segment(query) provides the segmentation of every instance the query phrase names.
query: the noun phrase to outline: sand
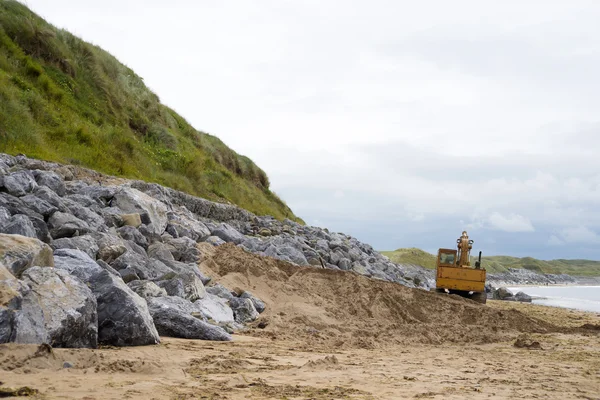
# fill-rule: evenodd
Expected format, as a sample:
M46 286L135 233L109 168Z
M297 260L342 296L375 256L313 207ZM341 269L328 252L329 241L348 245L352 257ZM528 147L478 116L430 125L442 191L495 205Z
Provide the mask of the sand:
M0 388L18 388L26 386L37 390L36 398L121 399L296 399L501 398L600 399L600 315L535 305L493 301L484 306L465 299L422 291L345 272L292 266L277 260L250 255L233 246L221 246L215 251L206 248L206 259L199 267L225 285L251 291L266 302L268 308L246 332L234 335L234 342L212 342L164 338L158 346L90 349L52 349L30 345L0 345ZM65 362L72 364L73 368L62 368Z

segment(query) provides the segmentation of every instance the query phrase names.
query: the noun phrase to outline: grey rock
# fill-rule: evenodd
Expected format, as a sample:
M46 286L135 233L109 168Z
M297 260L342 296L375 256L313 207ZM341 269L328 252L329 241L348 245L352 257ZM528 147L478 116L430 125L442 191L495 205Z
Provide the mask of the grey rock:
M38 198L55 207L62 212L69 212L68 208L62 199L53 191L49 188L44 186L40 186L34 191L34 195Z
M8 302L8 306L0 305L0 343L8 343L10 342L28 344L34 344L49 343L50 339L45 327L43 313L39 306L38 297L33 293L28 285L15 279L0 281L0 289L4 296L12 296L13 300ZM12 291L8 293L9 286L12 286Z
M128 268L120 269L118 272L120 276L126 284L132 281L140 280L140 278L137 274L136 271L131 268L127 267Z
M173 272L173 270L158 260L148 258L140 255L132 251L127 251L111 263L111 266L118 271L128 268L136 273L139 279L149 280L156 279Z
M47 225L43 219L32 216L27 216L31 222L33 226L35 231L35 235L37 238L45 243L51 243L52 241Z
M200 308L200 314L209 321L220 324L225 323L234 323L234 316L233 311L229 306L227 300L212 294L207 294L205 298L197 300L194 304Z
M223 328L209 324L181 311L176 308L169 307L157 302L154 297L147 302L153 317L156 326L161 335L183 338L222 341L228 341L232 339L231 337Z
M32 222L28 217L22 214L18 214L13 216L2 226L0 226L0 233L20 235L32 238L37 238L36 232Z
M293 263L304 266L309 265L309 264L304 255L301 251L291 246L284 246L278 249L278 254L288 257Z
M201 314L201 308L198 304L190 302L189 300L180 297L167 295L158 297L147 298L147 300L150 304L150 300L154 305L159 305L163 307L176 309L180 312L188 315L197 314Z
M0 206L0 227L7 223L11 217L11 215L6 208Z
M33 266L54 266L54 261L51 248L46 244L37 239L16 235L0 234L0 265L6 266L13 276L19 278L25 270Z
M145 300L130 289L122 280L106 271L102 270L102 272L92 278L92 290L97 299L98 309L98 342L121 346L129 346L157 344L160 340Z
M105 270L86 253L80 250L64 248L54 250L54 264L57 269L65 270L70 274L77 277L80 280L85 283L91 282L94 276L96 276Z
M226 243L227 242L217 236L210 236L204 241L214 246L219 246Z
M339 268L342 270L349 271L352 265L352 261L346 258L342 258L338 263Z
M25 170L14 172L4 176L4 181L3 183L5 188L11 195L19 197L27 194L33 192L37 185L37 184L31 171Z
M235 244L239 244L243 242L246 238L243 234L234 229L230 224L222 223L214 229L211 234L220 238L226 242L232 242Z
M209 287L205 288L207 293L217 296L226 300L231 300L235 297L231 291L224 286L218 283L214 285Z
M177 275L171 279L157 282L157 284L161 287L165 289L168 295L181 297L191 301L197 300L206 296L206 291L202 282L193 272L185 272Z
M55 239L66 237L70 237L84 234L89 232L90 228L87 223L72 215L60 212L56 212L48 219L48 225L52 238Z
M264 302L255 296L250 292L246 291L244 291L239 297L243 299L250 299L252 302L255 308L258 313L263 313L266 308L266 306Z
M146 237L141 234L135 227L127 225L117 229L117 231L120 237L126 240L129 240L144 248L148 248L148 243Z
M159 242L155 242L149 246L147 252L149 257L154 258L166 262L175 261L173 254L178 250L173 246L169 244Z
M50 344L54 347L68 347L75 348L86 347L93 348L97 347L98 328L97 323L97 307L96 300L89 288L79 280L69 275L66 271L54 268L33 267L23 272L23 280L30 285L37 298L44 317L45 328L50 337Z
M181 237L179 238L175 238L167 241L167 244L171 246L176 250L172 252L172 254L175 260L187 263L194 263L200 261L200 253L196 246L196 242L191 239L187 237Z
M99 248L95 240L92 236L88 235L84 235L71 238L62 238L54 240L50 246L54 249L75 249L80 250L86 253L90 258L95 260L98 254Z
M127 283L127 284L133 291L143 298L167 296L166 291L158 286L153 282L146 280L137 280Z
M127 213L144 213L148 215L150 219L153 232L160 235L165 231L167 224L167 208L164 203L161 202L134 188L122 187L115 193L112 204Z
M519 291L514 297L515 301L523 302L527 302L531 303L532 301L532 297L521 291Z
M510 290L505 287L499 287L494 293L493 298L499 300L511 300L515 299L513 294Z
M242 324L247 323L254 321L258 317L259 313L255 308L253 303L251 299L245 298L232 298L229 302L234 314L235 321Z
M66 361L63 364L63 368L68 369L68 368L72 368L75 366L71 363Z
M60 196L65 196L65 185L62 178L59 175L52 171L34 170L33 174L38 185L41 186L45 186L49 188L53 191Z
M40 214L44 217L48 217L58 210L57 207L38 197L32 194L29 194L21 197L21 201L28 207L36 212Z

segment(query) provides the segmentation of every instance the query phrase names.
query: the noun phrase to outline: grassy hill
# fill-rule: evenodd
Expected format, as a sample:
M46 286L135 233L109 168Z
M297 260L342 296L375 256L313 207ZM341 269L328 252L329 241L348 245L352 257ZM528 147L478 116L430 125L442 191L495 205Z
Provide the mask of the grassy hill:
M523 268L540 273L558 274L563 273L576 276L600 276L600 261L582 260L566 260L562 259L546 261L528 257L521 258L506 256L490 256L486 257L482 257L482 264L486 270L492 273L496 273L505 271L509 268ZM436 265L436 256L419 249L413 248L403 248L393 251L382 251L380 252L394 262L420 265L426 268L434 269ZM472 258L473 266L476 258Z
M147 88L142 78L101 48L85 42L66 31L55 28L17 1L0 0L0 152L15 154L22 153L31 157L85 166L109 174L155 182L213 200L233 203L257 214L299 220L279 197L269 190L268 176L248 158L237 154L216 137L196 130L173 110L160 103L159 97Z

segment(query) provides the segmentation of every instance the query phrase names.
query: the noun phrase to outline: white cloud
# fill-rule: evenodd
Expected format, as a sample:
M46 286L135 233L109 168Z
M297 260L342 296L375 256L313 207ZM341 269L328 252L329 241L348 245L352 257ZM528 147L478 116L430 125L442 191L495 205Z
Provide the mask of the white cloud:
M535 231L535 230L530 220L520 215L516 214L510 214L505 216L497 212L495 212L490 215L489 220L490 225L492 229L496 229L508 232L531 232Z
M560 233L560 236L564 242L572 244L600 244L600 236L594 231L587 227L583 226L579 226L575 227L571 227L563 229Z

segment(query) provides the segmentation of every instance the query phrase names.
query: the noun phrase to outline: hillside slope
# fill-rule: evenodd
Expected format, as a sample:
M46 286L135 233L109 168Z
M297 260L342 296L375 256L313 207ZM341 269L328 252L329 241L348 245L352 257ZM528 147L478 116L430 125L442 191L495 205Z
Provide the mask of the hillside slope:
M37 158L89 167L109 174L155 182L213 200L233 203L254 213L298 220L287 206L270 190L267 175L248 158L237 154L217 138L196 130L174 111L160 103L159 98L145 86L142 78L105 51L49 24L22 4L12 0L0 0L0 151L14 155L20 153Z
M575 276L600 276L600 261L584 260L566 260L562 259L546 261L528 257L521 258L506 256L489 256L487 257L482 257L482 265L491 273L505 272L509 268L514 268L518 269L523 268L539 273L552 274L559 274L563 273ZM422 250L414 248L403 248L392 251L381 251L381 254L386 256L395 263L419 265L429 269L434 269L436 264L436 256Z

